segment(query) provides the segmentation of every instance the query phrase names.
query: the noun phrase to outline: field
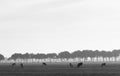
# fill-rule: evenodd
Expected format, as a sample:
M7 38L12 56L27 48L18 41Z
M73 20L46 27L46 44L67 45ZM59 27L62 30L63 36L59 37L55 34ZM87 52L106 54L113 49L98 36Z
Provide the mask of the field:
M77 68L76 67L77 63L74 63L74 68L70 68L68 64L69 63L53 63L55 64L51 63L47 63L47 66L43 66L42 64L24 64L24 68L21 68L19 64L18 64L14 67L11 66L11 64L1 64L0 67L0 76L120 76L120 65L119 63L115 64L111 64L107 63L107 65L105 67L101 67L100 64L102 63L90 64L92 63L87 63L82 66L83 67Z

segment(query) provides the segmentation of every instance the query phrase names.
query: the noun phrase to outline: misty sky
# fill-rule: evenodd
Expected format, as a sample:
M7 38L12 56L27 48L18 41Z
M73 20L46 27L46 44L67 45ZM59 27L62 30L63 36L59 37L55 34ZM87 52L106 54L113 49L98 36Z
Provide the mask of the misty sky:
M114 49L120 49L120 1L118 0L0 0L0 53L6 56L7 57L16 52L21 53L27 53L25 52L34 53L48 53L53 52L58 53L62 51L68 51L72 52L76 50L81 50L86 49L97 50L95 49L101 50L105 50L110 51Z

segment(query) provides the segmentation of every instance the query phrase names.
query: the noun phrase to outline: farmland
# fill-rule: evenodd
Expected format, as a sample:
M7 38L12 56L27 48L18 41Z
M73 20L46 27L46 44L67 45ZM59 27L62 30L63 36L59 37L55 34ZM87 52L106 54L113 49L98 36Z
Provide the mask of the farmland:
M40 64L24 64L24 68L21 68L19 64L18 64L14 67L11 66L11 64L1 64L0 67L0 76L116 76L120 75L120 65L119 63L115 64L117 63L106 63L108 64L104 67L101 67L100 64L102 63L97 63L93 64L91 63L87 63L80 67L81 68L76 68L77 63L73 63L74 67L75 68L69 68L71 67L67 64L69 63L47 63L47 66L43 66L43 65L39 63Z

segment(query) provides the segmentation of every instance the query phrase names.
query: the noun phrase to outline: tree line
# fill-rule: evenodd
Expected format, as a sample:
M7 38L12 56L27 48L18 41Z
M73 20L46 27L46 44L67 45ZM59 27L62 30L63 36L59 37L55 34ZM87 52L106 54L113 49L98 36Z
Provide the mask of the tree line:
M50 53L46 54L42 53L35 54L31 53L33 54L29 53L22 54L20 53L15 53L11 55L12 56L8 58L11 59L19 59L17 58L22 59L28 59L33 58L37 59L52 58L74 58L78 57L82 58L93 57L115 57L119 56L120 52L120 50L106 51L102 50L104 51L94 50L96 51L90 50L84 50L82 51L79 50L75 51L71 53L67 51L64 51L57 54L55 53ZM1 53L0 56L0 60L5 59L5 58Z

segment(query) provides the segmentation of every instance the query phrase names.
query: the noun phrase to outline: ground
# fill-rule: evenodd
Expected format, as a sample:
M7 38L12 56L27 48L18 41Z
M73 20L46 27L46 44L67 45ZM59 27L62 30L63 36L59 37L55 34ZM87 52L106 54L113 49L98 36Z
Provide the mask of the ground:
M0 67L0 76L119 76L120 74L120 65L119 63L115 64L111 64L107 63L108 64L104 67L101 67L100 65L101 63L94 64L88 63L90 64L84 64L82 67L78 68L76 67L77 63L74 63L74 68L70 68L68 64L70 63L47 63L47 66L43 66L40 62L40 64L24 64L24 68L21 68L19 64L18 64L14 67L11 66L11 64L1 64Z

